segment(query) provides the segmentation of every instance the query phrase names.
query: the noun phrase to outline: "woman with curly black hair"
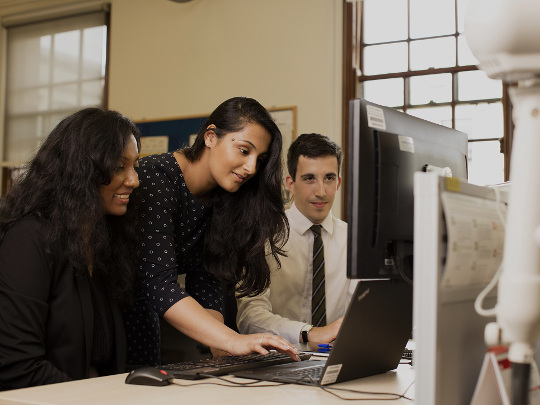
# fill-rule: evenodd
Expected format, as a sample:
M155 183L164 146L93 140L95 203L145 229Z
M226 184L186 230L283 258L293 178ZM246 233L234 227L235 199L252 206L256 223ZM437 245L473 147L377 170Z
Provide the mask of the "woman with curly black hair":
M23 177L16 181L0 206L0 328L0 389L11 389L59 382L121 372L125 370L126 343L121 314L121 306L129 306L133 301L137 241L135 220L126 214L130 195L139 183L135 169L138 165L140 134L134 123L117 112L96 108L86 108L62 120L51 132L28 165Z
M187 336L212 348L236 355L258 352L265 355L271 347L297 358L298 352L285 340L275 335L266 334L240 335L223 324L223 289L237 286L238 295L252 295L260 293L268 287L270 275L266 254L273 255L276 261L288 236L288 223L285 215L282 194L281 134L270 113L253 98L235 97L224 102L212 113L199 132L193 146L170 153L142 158L139 171L141 186L134 195L133 202L140 214L142 239L140 275L141 285L136 307L126 315L126 330L128 342L128 362L134 366L160 364L160 317ZM185 288L179 287L178 274L186 274Z

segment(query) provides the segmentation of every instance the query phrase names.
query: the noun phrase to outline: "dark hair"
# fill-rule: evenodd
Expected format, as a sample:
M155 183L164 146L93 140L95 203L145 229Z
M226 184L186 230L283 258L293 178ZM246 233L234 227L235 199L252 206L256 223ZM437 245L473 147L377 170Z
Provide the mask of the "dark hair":
M262 161L256 174L235 193L230 193L220 188L215 190L212 199L213 211L209 227L205 233L204 254L204 263L207 270L230 286L237 284L237 293L241 296L261 294L270 284L270 269L266 259L266 247L280 266L279 255L284 255L282 248L288 238L289 226L284 211L284 201L282 195L282 164L281 160L282 140L281 133L269 112L253 98L236 97L227 100L218 106L206 121L199 132L194 145L181 151L191 163L200 158L205 148L204 136L209 125L217 126L213 130L219 138L229 133L240 131L248 124L258 123L270 133L271 141L266 158Z
M63 119L51 132L28 165L21 178L15 181L0 207L0 242L10 227L20 218L37 217L46 219L48 223L47 240L50 252L52 244L60 244L66 259L73 265L78 276L88 271L87 247L84 239L89 239L93 254L92 261L93 274L101 276L121 304L130 304L134 288L136 261L132 252L136 250L136 225L130 210L123 216L104 215L100 192L100 185L110 183L129 139L132 134L140 147L140 132L133 122L119 113L99 108L85 108Z
M326 136L314 133L302 134L290 145L287 156L287 165L289 174L295 182L299 157L304 156L311 159L320 157L333 156L337 158L339 176L342 158L342 151L340 147Z

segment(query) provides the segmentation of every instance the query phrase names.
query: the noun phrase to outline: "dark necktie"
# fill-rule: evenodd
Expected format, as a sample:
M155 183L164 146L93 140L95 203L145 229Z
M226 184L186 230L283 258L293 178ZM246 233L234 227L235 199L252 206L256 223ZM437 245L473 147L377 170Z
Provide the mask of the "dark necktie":
M326 325L325 287L325 276L324 253L324 249L321 234L322 225L314 225L310 228L314 235L313 254L313 269L312 292L312 324L317 327Z

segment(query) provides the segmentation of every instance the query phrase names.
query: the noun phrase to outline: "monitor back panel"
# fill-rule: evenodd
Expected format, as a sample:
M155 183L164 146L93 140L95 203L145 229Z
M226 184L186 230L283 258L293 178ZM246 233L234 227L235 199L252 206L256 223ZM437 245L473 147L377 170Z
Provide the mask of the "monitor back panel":
M475 312L474 305L475 299L495 273L501 260L504 243L504 227L494 206L499 205L503 215L506 210L506 195L503 194L500 201L493 190L486 187L475 186L455 179L449 180L430 173L416 173L415 178L415 214L413 339L416 347L413 358L416 374L415 405L457 405L470 403L479 375L486 349L484 338L484 326L494 319L482 317ZM496 300L496 291L488 295L483 308L492 308ZM470 247L476 245L490 250L496 254L488 259L478 250ZM478 231L478 226L486 228Z

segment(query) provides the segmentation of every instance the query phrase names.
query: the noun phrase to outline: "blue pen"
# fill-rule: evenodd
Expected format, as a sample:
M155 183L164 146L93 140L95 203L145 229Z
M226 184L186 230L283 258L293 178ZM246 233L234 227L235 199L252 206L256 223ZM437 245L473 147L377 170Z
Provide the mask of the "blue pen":
M329 344L318 344L318 347L323 348L331 348L331 345Z

